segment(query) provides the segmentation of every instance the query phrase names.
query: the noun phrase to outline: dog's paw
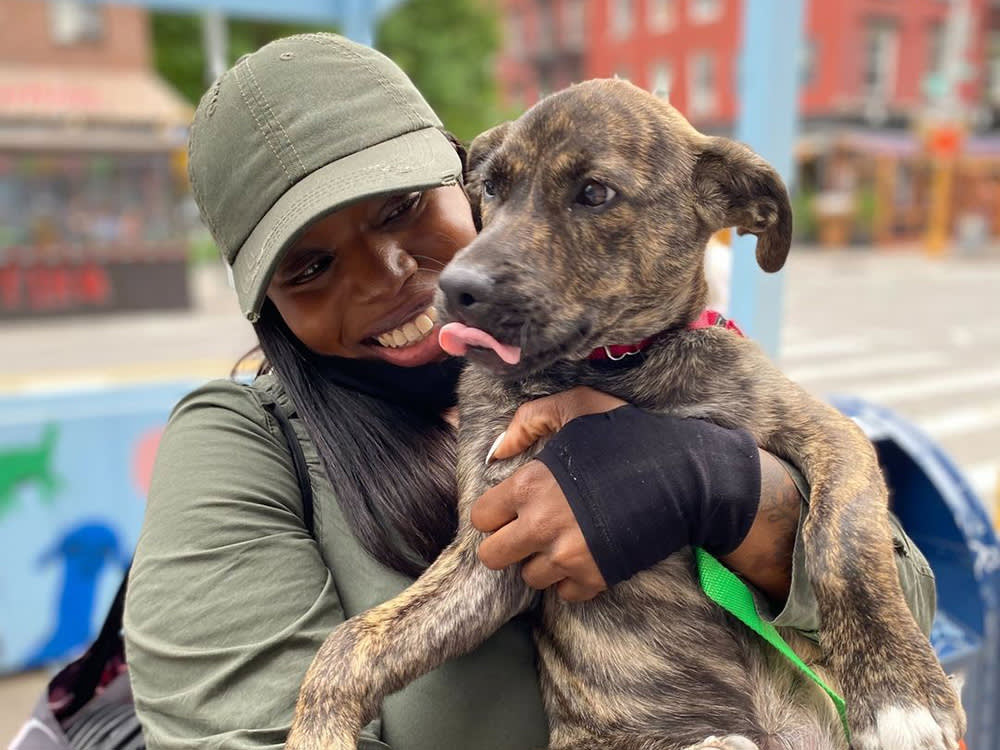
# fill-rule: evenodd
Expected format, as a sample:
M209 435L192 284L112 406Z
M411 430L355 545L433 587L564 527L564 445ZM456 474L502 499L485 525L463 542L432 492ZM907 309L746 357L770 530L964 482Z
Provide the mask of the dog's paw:
M917 705L893 705L878 710L874 726L852 734L851 750L957 750L961 738L964 733L964 715L953 716L947 711L933 711Z
M749 739L742 735L728 735L724 737L709 737L696 745L684 749L686 750L759 750L758 745Z

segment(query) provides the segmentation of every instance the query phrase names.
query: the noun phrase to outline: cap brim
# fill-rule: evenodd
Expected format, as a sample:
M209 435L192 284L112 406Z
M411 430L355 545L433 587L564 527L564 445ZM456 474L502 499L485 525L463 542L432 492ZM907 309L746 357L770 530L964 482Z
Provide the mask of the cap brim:
M378 195L456 184L461 173L461 162L454 146L438 128L426 128L399 136L328 164L309 174L287 190L262 218L241 247L232 265L234 281L242 312L253 321L259 313L270 280L286 249L312 222L350 203Z

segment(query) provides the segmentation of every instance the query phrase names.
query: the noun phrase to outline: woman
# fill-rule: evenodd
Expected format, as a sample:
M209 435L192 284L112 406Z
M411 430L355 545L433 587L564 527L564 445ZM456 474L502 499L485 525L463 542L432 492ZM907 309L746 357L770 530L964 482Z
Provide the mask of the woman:
M190 178L203 217L230 265L242 310L254 325L271 370L248 387L224 380L201 388L178 404L163 438L130 581L125 631L136 705L150 747L276 748L285 741L300 680L325 636L343 620L402 591L435 557L455 532L452 425L448 422L458 363L442 356L430 307L437 273L476 231L461 185L462 149L440 131L440 123L402 72L380 54L333 35L310 35L277 41L242 59L207 92L196 113L190 144ZM660 419L658 439L641 443L602 425L600 438L617 446L597 472L620 472L626 454L631 468L623 479L651 489L630 504L646 503L663 527L684 524L688 543L704 543L761 590L760 606L779 610L774 622L814 633L818 626L814 602L792 552L804 501L789 471L774 458L758 452L747 435L691 420ZM386 701L381 718L366 729L362 748L539 748L547 742L527 618L521 616L470 655L446 664ZM566 499L578 487L561 487L537 460L481 498L474 515L485 532L505 527L505 545L484 544L480 555L493 568L524 561L523 576L536 589L555 585L565 598L585 599L665 557L655 524L640 533L610 505L603 534L582 532ZM900 570L911 605L926 631L933 608L933 582L924 562L899 533ZM558 422L617 407L618 401L592 391L576 390L534 404ZM301 449L315 496L315 528L309 532L293 461ZM292 446L274 412L290 416ZM661 497L675 498L675 514L663 514Z

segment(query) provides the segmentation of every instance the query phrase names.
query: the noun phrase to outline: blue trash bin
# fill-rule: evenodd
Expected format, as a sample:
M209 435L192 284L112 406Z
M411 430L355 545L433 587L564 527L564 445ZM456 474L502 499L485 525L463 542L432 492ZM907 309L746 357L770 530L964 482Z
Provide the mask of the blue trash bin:
M908 534L925 555L936 575L938 609L930 639L947 673L964 677L963 700L969 723L966 740L969 750L993 750L1000 747L1000 619L1000 546L984 506L952 461L920 430L890 410L850 396L831 396L830 403L857 422L875 445L889 488L892 507Z

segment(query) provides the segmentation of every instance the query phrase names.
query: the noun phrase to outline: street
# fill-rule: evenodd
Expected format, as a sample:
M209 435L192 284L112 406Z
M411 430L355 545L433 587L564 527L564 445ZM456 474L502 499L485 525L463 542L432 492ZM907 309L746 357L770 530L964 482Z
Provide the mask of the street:
M931 260L917 253L897 252L792 250L785 276L785 316L780 363L787 374L816 394L841 393L857 395L893 409L922 428L951 455L992 510L996 506L1000 471L1000 311L996 304L1000 282L1000 258ZM181 313L83 318L62 321L30 322L0 325L0 349L4 354L0 393L77 388L164 379L225 377L236 360L253 345L252 329L240 316L220 268L212 266L193 275L195 309ZM43 673L0 681L0 740L8 740L32 704L44 680Z
M787 375L816 394L841 393L855 395L891 408L920 427L948 452L991 508L997 504L997 483L1000 472L1000 310L996 305L1000 288L1000 260L934 260L911 254L881 254L847 252L791 255L786 286L785 323L780 363Z

